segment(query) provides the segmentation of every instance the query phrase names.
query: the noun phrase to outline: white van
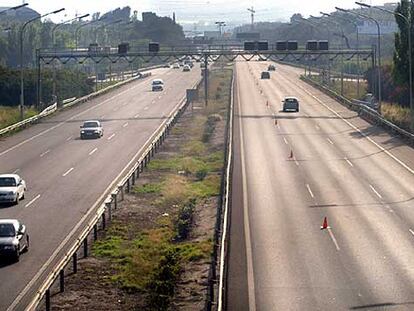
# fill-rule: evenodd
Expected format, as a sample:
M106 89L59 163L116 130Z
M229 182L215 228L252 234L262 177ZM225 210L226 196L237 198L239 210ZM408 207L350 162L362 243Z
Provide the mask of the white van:
M164 83L162 79L154 79L152 82L152 91L163 91L164 87Z

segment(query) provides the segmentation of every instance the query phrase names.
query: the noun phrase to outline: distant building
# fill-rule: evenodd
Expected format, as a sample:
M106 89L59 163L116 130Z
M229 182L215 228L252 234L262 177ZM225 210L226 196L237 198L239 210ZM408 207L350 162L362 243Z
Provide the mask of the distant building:
M142 15L142 21L145 22L149 22L153 21L157 19L157 15L155 13L151 12L143 12Z
M26 22L31 19L40 17L39 13L32 9L27 7L24 7L17 10L12 10L8 11L5 13L0 15L0 21ZM0 11L1 11L9 9L9 7L0 7Z

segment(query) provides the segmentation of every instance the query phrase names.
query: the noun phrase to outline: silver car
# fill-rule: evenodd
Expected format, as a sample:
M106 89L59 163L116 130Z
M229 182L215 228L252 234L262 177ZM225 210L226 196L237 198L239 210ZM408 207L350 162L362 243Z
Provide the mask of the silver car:
M96 120L88 120L90 121L85 121L83 125L79 128L81 128L80 133L80 137L81 139L90 138L98 138L102 137L104 133L103 128L100 122Z
M18 204L19 200L24 199L25 195L26 188L26 184L24 180L20 176L16 174L0 174L0 203L13 203Z
M28 232L27 234L26 226L22 224L19 220L13 219L0 219L0 256L11 257L15 260L19 262L20 254L24 251L28 251L30 242Z

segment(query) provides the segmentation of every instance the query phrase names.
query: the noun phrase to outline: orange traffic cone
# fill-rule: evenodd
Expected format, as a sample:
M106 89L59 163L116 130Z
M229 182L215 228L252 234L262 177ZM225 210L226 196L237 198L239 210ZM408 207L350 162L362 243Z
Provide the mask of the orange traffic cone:
M293 150L290 151L289 159L293 159L294 155L293 154Z
M324 220L322 226L319 228L322 230L330 228L328 226L327 217L324 217Z

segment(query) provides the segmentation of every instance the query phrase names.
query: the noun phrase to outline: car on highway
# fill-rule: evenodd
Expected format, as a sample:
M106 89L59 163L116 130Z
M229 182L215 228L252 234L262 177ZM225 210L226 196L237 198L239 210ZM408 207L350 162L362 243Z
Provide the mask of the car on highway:
M162 79L155 79L153 80L152 81L152 91L163 91L164 89L164 83Z
M15 174L0 174L0 203L13 203L18 204L19 200L24 199L25 195L26 187L26 183L19 175Z
M282 102L283 104L283 112L292 111L299 112L299 102L297 98L292 96L288 96L287 98L286 96Z
M268 71L275 71L276 69L277 68L273 65L271 63L268 67Z
M170 68L170 64L168 63L167 63L162 66L165 68Z
M270 79L270 72L268 71L263 71L261 74L261 79Z
M0 256L5 257L12 257L15 261L19 261L20 255L23 251L28 251L29 247L29 236L27 232L26 226L19 221L15 219L0 219Z
M183 68L183 70L181 71L185 72L189 72L191 70L189 65L184 65Z
M100 122L96 120L88 120L90 121L85 121L81 127L80 133L80 137L81 139L90 138L99 138L103 136L104 132L103 128Z
M179 63L174 63L172 68L175 69L179 69L180 67Z

